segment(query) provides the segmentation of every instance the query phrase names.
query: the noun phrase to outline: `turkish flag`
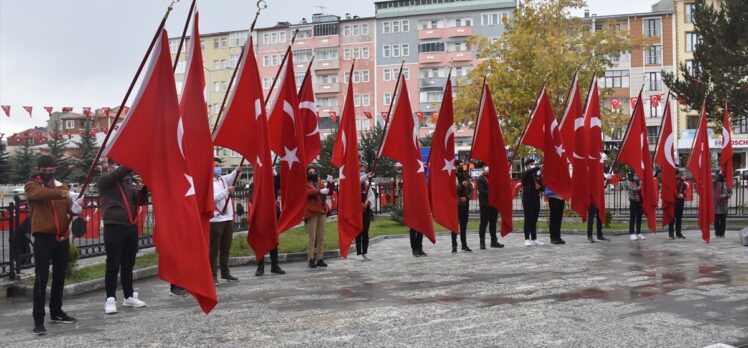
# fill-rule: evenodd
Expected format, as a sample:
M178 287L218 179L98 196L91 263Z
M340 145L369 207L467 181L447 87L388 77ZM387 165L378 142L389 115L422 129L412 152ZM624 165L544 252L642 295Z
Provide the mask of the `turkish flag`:
M185 136L183 144L186 152L190 154L188 159L195 185L195 195L201 215L201 219L203 230L206 236L210 237L210 219L214 216L215 204L213 193L213 146L210 131L206 103L204 95L205 81L203 70L203 61L200 43L199 22L199 12L195 12L194 18L193 31L188 50L188 64L179 106Z
M10 105L1 105L0 107L3 110L7 117L10 117L10 112L11 108Z
M572 172L571 180L573 189L571 199L571 208L581 216L583 222L587 220L590 197L589 191L587 142L584 127L584 107L582 103L579 89L578 76L575 74L567 103L565 112L560 124L559 128L561 139L567 154L571 154Z
M339 192L337 205L338 209L338 227L340 251L342 257L347 257L351 242L363 230L363 212L361 192L361 184L359 176L359 165L355 109L353 101L353 83L349 83L346 94L340 126L335 139L331 161L333 165L339 168Z
M86 231L85 238L90 239L98 239L100 235L101 229L101 210L99 205L95 202L90 199L86 207L79 216L86 222Z
M635 97L631 97L630 100L632 110L633 109L637 103L639 99L640 98Z
M384 121L387 122L388 122L388 113L386 112L381 112L381 115Z
M23 109L28 112L28 113L31 119L32 116L32 112L33 108L32 106L23 106Z
M229 148L238 152L251 162L254 170L254 187L252 205L249 218L249 225L248 242L255 252L257 261L261 260L268 252L277 246L279 242L278 237L275 204L275 193L268 130L260 77L251 37L245 45L242 61L237 72L238 81L227 106L225 115L213 135L214 145Z
M699 196L698 219L698 224L702 233L702 239L709 244L710 240L710 227L715 218L714 211L714 202L712 182L711 161L707 125L706 102L702 105L701 115L696 133L690 158L687 167L693 173L695 190Z
M83 113L85 117L90 117L92 116L91 107L82 107Z
M489 185L488 203L499 211L501 218L501 235L505 236L513 230L512 213L512 199L513 195L510 176L510 166L502 133L499 124L498 118L488 85L484 83L482 97L480 101L479 110L471 154L471 158L483 161L491 170L488 177Z
M109 107L104 107L103 110L104 115L108 117L111 115L111 108Z
M639 178L641 183L642 210L647 217L648 227L654 232L656 232L656 218L655 211L658 204L657 193L657 184L654 177L647 136L648 136L645 120L641 92L638 98L631 117L626 135L622 142L618 157L619 162L627 164Z
M319 127L319 117L317 113L312 80L312 76L308 72L305 76L300 88L299 97L299 119L303 126L304 142L304 155L306 162L304 166L311 164L321 152L321 143Z
M728 106L725 102L723 125L722 133L723 138L720 161L721 172L726 179L725 183L729 190L732 188L734 183L732 179L733 167L733 162L732 158L733 154L732 137Z
M160 43L155 46L150 65L132 110L123 121L119 131L102 154L138 173L147 187L151 190L156 224L153 238L159 257L159 277L165 281L179 286L189 291L196 299L205 313L209 313L217 302L208 255L208 238L200 227L200 215L195 195L194 182L187 157L190 153L184 150L185 132L180 114L167 31L162 29Z
M364 111L363 113L366 118L371 120L372 119L372 115L371 112Z
M455 186L456 180L456 169L454 165L454 137L455 129L451 77L448 77L445 87L439 114L442 115L437 122L433 135L429 163L430 172L428 180L429 200L435 221L454 233L459 232L457 209L458 200Z
M431 214L431 210L428 204L428 194L426 185L424 164L421 160L420 150L418 145L417 130L414 120L405 79L401 77L400 83L395 94L397 98L391 122L385 134L379 153L379 157L385 156L402 164L403 179L402 198L403 214L405 225L427 237L432 243L436 243Z
M63 113L69 113L73 111L73 107L63 107L62 110Z
M593 76L585 108L584 133L587 139L587 158L588 178L590 185L589 191L590 197L590 204L594 204L598 211L598 215L602 222L606 224L605 197L604 166L602 157L603 153L603 136L601 127L602 123L601 118L599 96L597 80L595 76Z
M52 117L51 116L51 114L53 110L53 107L49 106L46 106L42 108L46 109L44 110L48 112L48 116Z
M650 102L653 108L658 108L661 100L661 95L657 94L659 95L654 95L650 96Z
M332 122L337 123L337 116L336 112L332 111L329 111L328 113L332 121Z
M520 143L534 147L544 153L544 172L552 175L544 175L543 181L545 186L561 197L565 200L571 199L573 189L569 172L569 163L562 143L557 120L552 108L546 89L543 86L537 101L526 131Z
M660 177L662 185L660 193L662 204L662 226L667 225L674 221L675 215L674 206L677 192L676 181L676 169L674 161L674 134L672 124L672 116L669 102L666 102L663 114L663 118L654 161L661 169Z
M424 116L423 112L418 111L420 112L416 112L417 117L419 121L420 122L424 122Z
M306 176L304 140L304 130L299 113L299 103L295 81L295 74L293 68L293 54L289 45L288 57L283 81L268 121L270 147L280 158L280 192L281 212L278 222L278 232L282 233L298 224L303 220L307 201Z

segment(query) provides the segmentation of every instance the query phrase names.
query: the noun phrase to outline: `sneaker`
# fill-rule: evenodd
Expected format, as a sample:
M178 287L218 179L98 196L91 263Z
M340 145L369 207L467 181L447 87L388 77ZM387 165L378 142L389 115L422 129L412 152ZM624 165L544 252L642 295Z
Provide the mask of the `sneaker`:
M677 237L675 238L680 239L686 239L686 237L681 234L675 236Z
M258 264L255 274L255 276L262 276L264 273L264 264L260 264L259 266Z
M317 266L314 259L310 259L308 263L308 267L311 268L317 268Z
M534 244L531 240L527 239L524 241L524 245L527 247L530 247L534 245Z
M419 250L418 252L421 257L425 257L429 255L422 250Z
M282 275L287 273L281 268L281 267L276 264L275 265L271 265L271 273L276 274Z
M462 251L468 252L472 252L472 250L467 246L463 246L462 249Z
M362 254L364 261L372 261L372 259L367 256L369 255L365 254Z
M421 256L419 252L416 250L412 250L412 252L413 256L418 257L420 257Z
M239 280L238 278L233 276L229 274L230 275L222 276L221 278L229 282L239 282Z
M138 308L146 306L146 303L141 300L139 300L137 291L132 293L134 294L130 297L125 299L122 304L123 306L132 307Z
M106 299L105 306L105 313L108 314L113 314L117 313L116 303L116 299L113 297L109 297Z
M454 253L457 253L457 247L456 245L452 245L452 251L450 252Z
M611 240L602 235L598 235L597 238L598 241L608 241L608 242Z
M363 255L364 254L358 254L357 257L358 260L362 262L366 261Z
M46 335L47 331L44 325L42 324L38 324L34 326L33 333L36 335Z
M631 234L630 236L630 240L633 241L637 241L638 239L636 235L635 234Z
M646 240L646 239L643 235L639 234L638 236L637 234L637 238L640 240Z
M50 318L52 322L61 323L76 323L77 321L78 320L66 314L66 313L62 311L59 313L54 315L50 313Z
M588 236L588 239L589 243L595 243L595 240L592 238L594 237Z
M479 249L484 250L486 249L486 247L485 243L481 242L479 246Z
M328 267L328 265L321 259L317 260L317 264L316 262L317 267Z
M490 247L493 248L503 248L504 246L503 244L496 242L491 242Z
M531 242L533 243L533 244L537 246L541 246L545 244L545 243L542 242L538 240L535 240Z
M213 278L214 286L219 286L220 284L217 277L215 277Z
M170 289L170 295L175 296L186 296L186 291L180 287L173 285L172 285Z
M670 234L667 238L670 240L675 240L675 237L671 235Z

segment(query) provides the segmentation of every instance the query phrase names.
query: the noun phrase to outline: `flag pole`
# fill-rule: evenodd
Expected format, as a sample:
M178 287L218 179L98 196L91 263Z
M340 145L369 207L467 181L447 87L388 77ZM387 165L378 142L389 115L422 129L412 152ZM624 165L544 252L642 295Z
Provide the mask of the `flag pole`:
M306 72L304 76L304 81L311 72L311 68L313 64L315 57L313 55L308 65ZM301 90L300 88L297 96L299 97L297 98L301 98Z
M140 64L136 72L120 105L112 123L115 126L120 117L127 101L156 43L158 38L164 27L167 19L175 4L179 0L172 0L165 13L152 39ZM110 127L98 151L96 156L89 169L80 191L79 195L83 196L89 184L93 174L94 169L100 158L113 131L114 127Z
M180 42L176 53L174 62L173 67L174 71L176 71L182 48L185 41L186 35L196 4L196 0L192 0L192 1L185 24L183 30Z

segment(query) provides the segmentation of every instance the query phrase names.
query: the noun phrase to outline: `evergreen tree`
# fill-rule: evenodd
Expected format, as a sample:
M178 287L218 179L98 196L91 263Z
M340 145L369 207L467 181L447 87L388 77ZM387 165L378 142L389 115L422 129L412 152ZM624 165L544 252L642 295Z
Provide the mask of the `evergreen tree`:
M73 156L74 168L71 173L70 180L73 182L82 183L84 180L97 155L98 149L95 135L90 133L92 120L85 120L83 123L83 133L80 141L76 141L74 142L79 149L79 151Z
M686 104L691 110L700 110L706 95L707 111L710 121L715 121L714 124L721 127L723 117L722 110L724 103L728 102L733 122L748 116L748 39L748 0L723 0L719 9L703 0L696 0L693 14L694 32L701 40L693 52L694 57L692 68L683 64L679 65L678 74L663 72L663 81L675 94L681 104Z
M64 155L65 148L68 142L63 136L59 136L53 131L48 139L47 144L49 151L49 155L55 158L57 165L55 177L61 181L67 180L71 170L71 162L70 158ZM56 125L51 128L53 129L57 129Z
M359 151L361 154L360 163L366 167L368 171L372 171L374 162L378 154L382 138L384 132L383 128L378 125L373 130L362 133L361 137L359 140ZM377 164L376 171L376 176L381 177L393 177L396 175L395 162L388 158L383 157L376 160Z
M336 137L337 131L334 131L326 137L321 141L321 151L316 163L318 172L320 178L324 178L328 174L332 175L337 178L338 174L338 170L331 164L331 159L334 143Z
M36 152L31 146L31 137L27 137L25 140L24 145L21 149L15 152L11 158L11 183L21 184L24 183L30 179L32 175L36 173L36 164L38 156Z
M0 140L0 184L9 184L11 177L11 166L6 148L6 144Z

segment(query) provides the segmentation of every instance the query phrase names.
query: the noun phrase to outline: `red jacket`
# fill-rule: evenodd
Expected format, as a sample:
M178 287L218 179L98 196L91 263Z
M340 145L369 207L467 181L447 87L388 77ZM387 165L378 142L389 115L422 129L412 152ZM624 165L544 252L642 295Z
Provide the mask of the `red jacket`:
M316 215L325 214L326 212L326 195L321 194L319 191L327 186L321 181L317 181L319 182L313 183L307 182L307 202L304 217L305 219Z

